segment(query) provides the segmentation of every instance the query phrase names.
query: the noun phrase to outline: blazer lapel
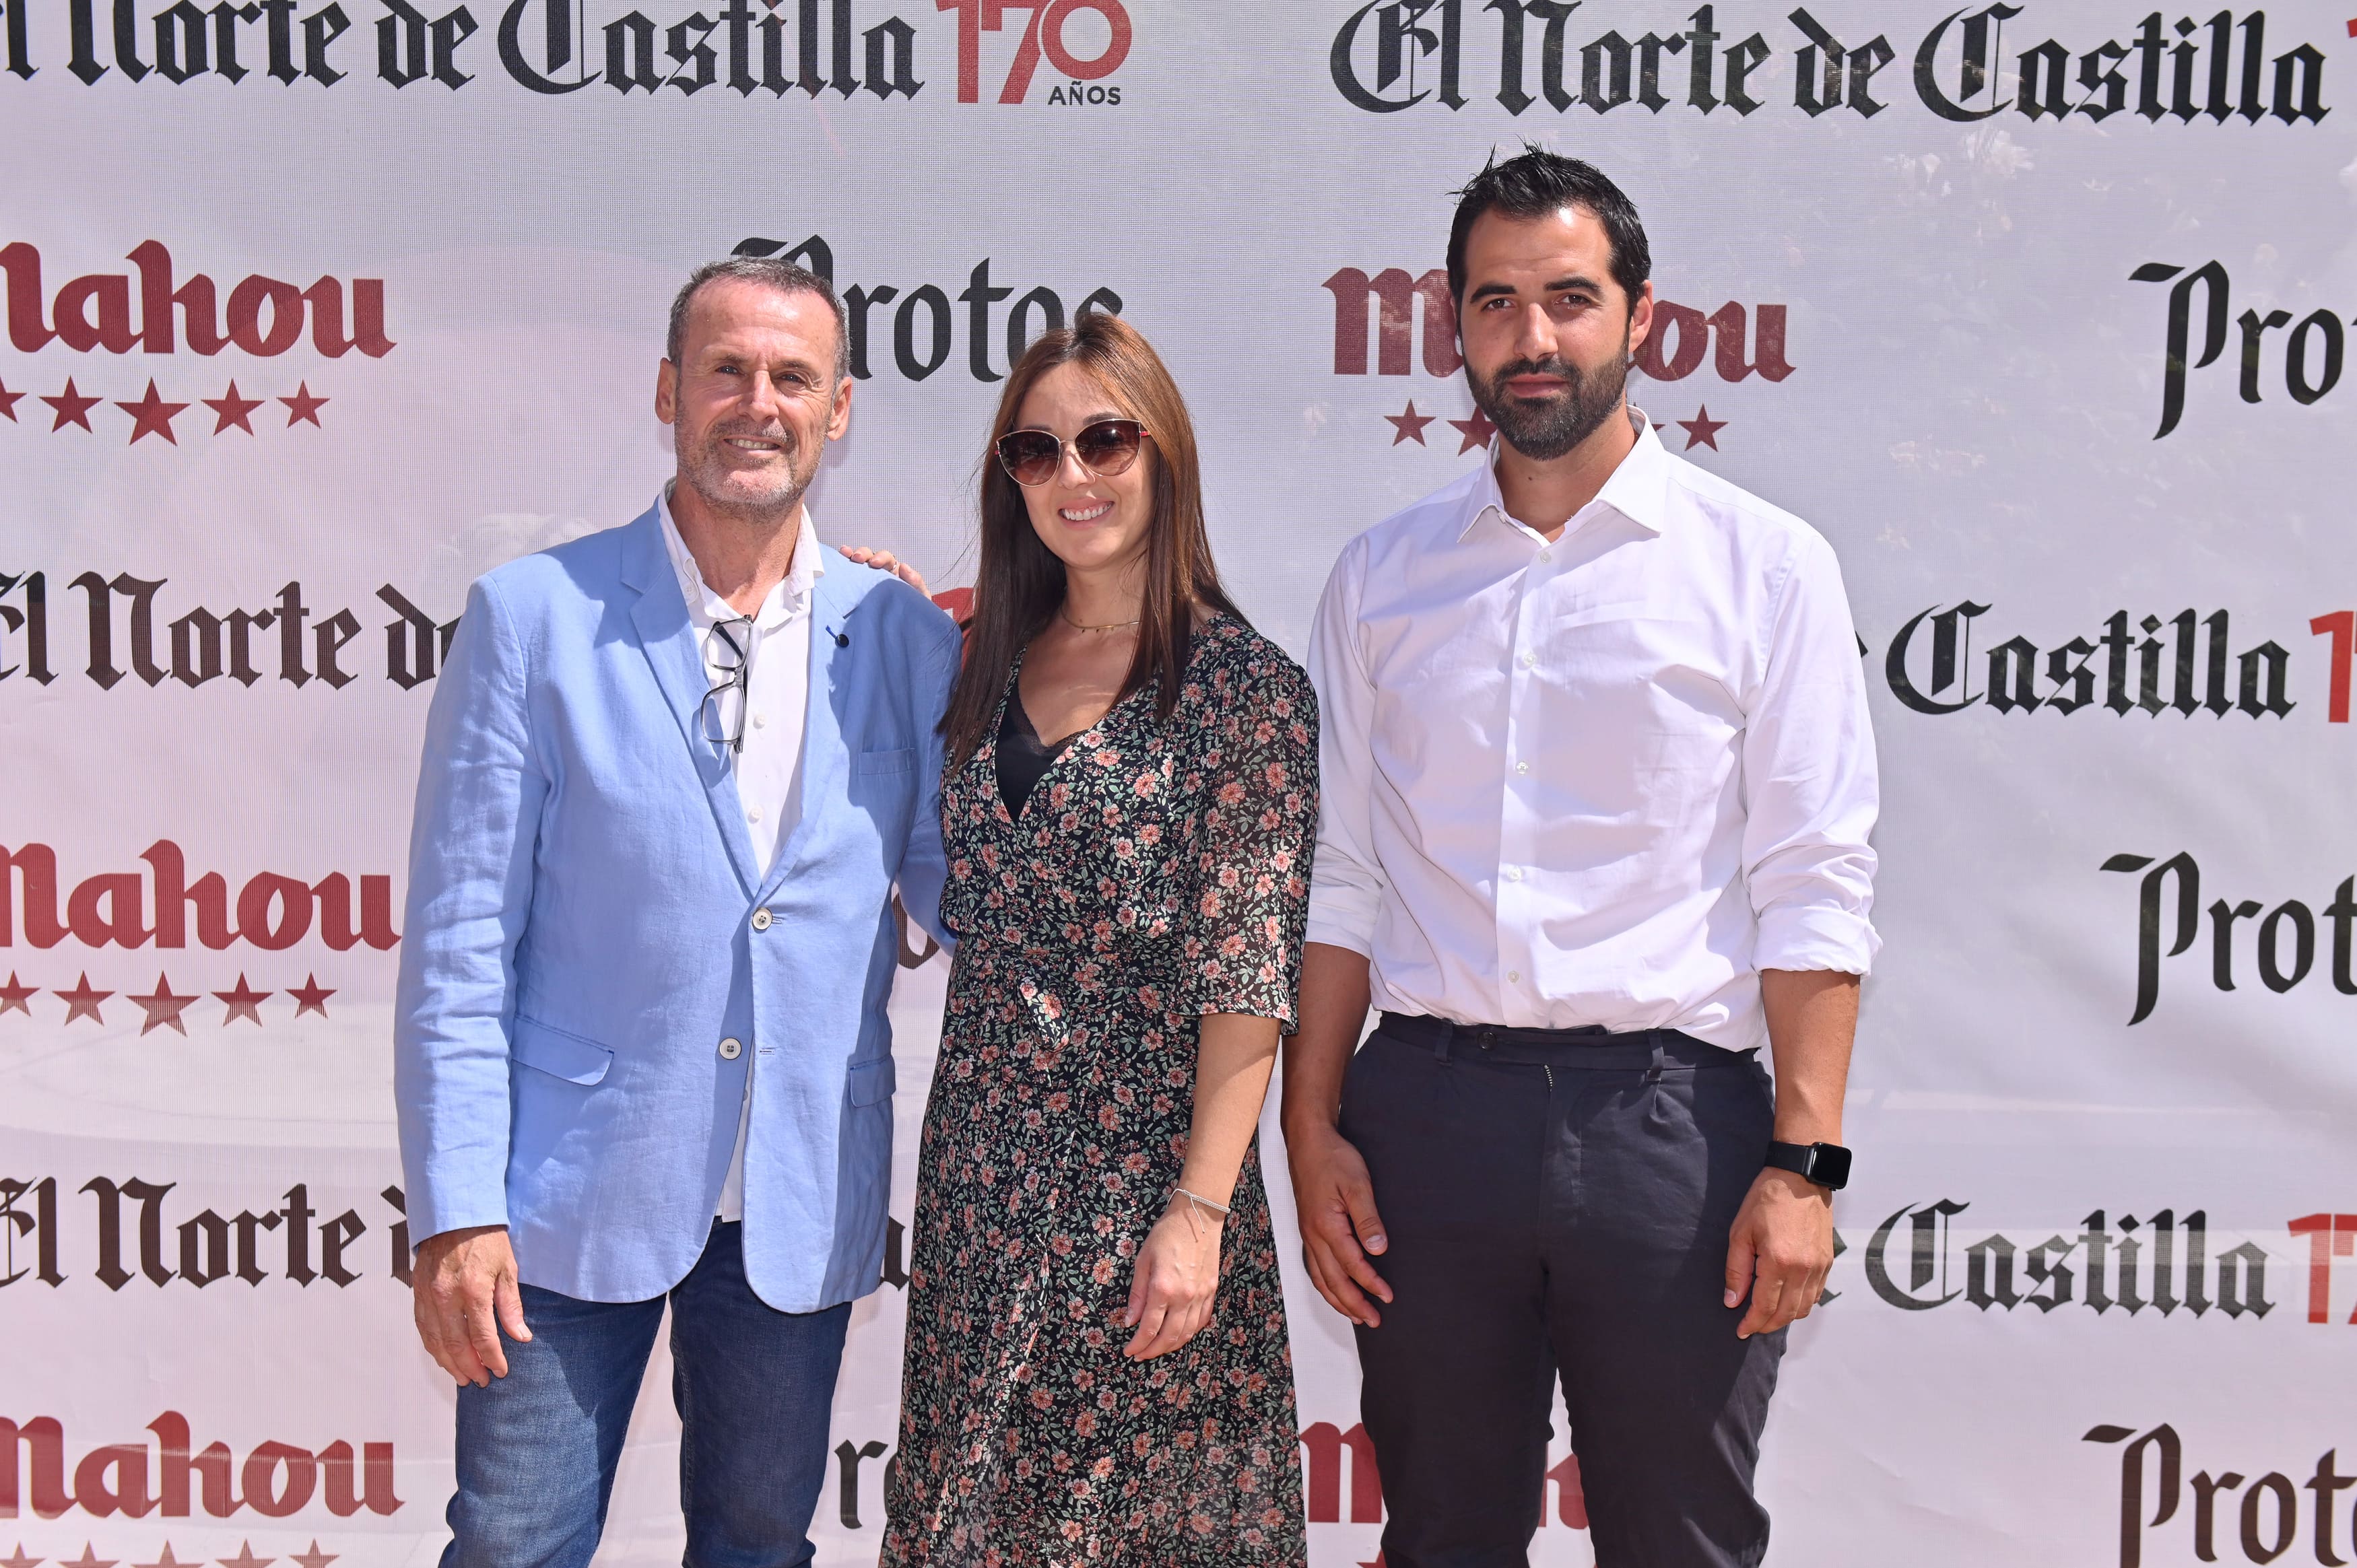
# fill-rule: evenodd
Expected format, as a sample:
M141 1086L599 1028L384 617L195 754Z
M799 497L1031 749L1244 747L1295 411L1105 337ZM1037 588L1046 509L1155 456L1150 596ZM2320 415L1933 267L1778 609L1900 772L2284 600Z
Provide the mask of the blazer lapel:
M704 659L660 532L660 521L652 510L630 525L622 551L623 583L639 593L631 615L643 653L674 717L737 877L749 897L756 884L756 865L732 769L727 767L723 750L703 738L698 717L709 683Z
M768 877L763 878L757 897L766 897L795 869L813 839L813 824L831 802L845 797L848 762L836 706L837 689L853 677L863 651L850 640L852 618L862 596L853 591L851 564L829 551L829 570L818 576L813 584L809 678L800 786L801 808L796 827L776 851Z

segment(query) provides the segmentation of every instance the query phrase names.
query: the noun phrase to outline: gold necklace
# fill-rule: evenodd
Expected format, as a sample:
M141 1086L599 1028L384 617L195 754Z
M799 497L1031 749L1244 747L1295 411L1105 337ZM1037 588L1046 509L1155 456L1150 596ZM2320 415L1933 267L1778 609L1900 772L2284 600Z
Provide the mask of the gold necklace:
M1139 618L1135 618L1124 621L1093 626L1080 623L1073 619L1064 607L1059 605L1059 617L1077 630L1092 633L1102 633L1135 627L1140 624Z

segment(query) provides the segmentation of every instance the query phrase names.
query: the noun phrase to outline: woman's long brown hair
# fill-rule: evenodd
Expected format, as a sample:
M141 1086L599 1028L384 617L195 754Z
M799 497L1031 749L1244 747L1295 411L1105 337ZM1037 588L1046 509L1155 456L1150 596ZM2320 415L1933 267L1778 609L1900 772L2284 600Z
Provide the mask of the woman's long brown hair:
M985 740L1017 656L1058 612L1066 594L1065 565L1038 537L1021 491L995 457L996 442L1014 428L1026 396L1049 371L1066 364L1079 365L1094 378L1124 415L1138 420L1149 433L1138 460L1150 465L1150 510L1136 650L1116 701L1153 685L1158 718L1167 719L1178 701L1189 648L1193 606L1200 603L1242 619L1218 579L1204 525L1197 446L1184 400L1162 361L1140 333L1116 315L1086 311L1071 327L1049 330L1033 342L1010 371L995 417L981 474L979 566L967 636L966 658L942 726L952 769L970 759Z

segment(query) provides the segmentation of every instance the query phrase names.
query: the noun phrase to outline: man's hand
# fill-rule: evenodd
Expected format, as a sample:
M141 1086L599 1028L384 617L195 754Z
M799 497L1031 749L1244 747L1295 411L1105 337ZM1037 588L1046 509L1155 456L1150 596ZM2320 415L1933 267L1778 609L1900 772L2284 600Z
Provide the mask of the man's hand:
M913 564L898 559L890 551L860 546L844 548L841 553L853 562L891 574L930 598L930 591L924 579Z
M1370 1261L1385 1251L1388 1243L1372 1196L1369 1172L1359 1151L1329 1125L1289 1132L1286 1146L1307 1265L1315 1286L1329 1305L1354 1323L1377 1327L1381 1318L1370 1294L1389 1305L1394 1294Z
M1725 1275L1725 1305L1733 1309L1749 1293L1751 1305L1736 1329L1739 1339L1781 1329L1810 1314L1820 1295L1834 1259L1830 1192L1793 1173L1769 1167L1757 1177L1732 1227Z
M517 1268L507 1231L503 1225L455 1230L431 1237L418 1248L413 1270L414 1316L423 1344L436 1363L459 1382L487 1387L490 1378L506 1376L508 1366L499 1330L520 1343L533 1339L522 1315Z

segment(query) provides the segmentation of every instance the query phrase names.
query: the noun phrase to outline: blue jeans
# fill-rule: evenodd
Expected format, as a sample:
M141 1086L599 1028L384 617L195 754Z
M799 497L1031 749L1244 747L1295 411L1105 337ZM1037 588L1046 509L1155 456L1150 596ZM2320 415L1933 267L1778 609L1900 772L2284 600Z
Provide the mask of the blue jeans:
M741 1223L716 1223L695 1267L671 1293L674 1402L683 1423L680 1466L687 1568L802 1568L815 1553L806 1533L823 1477L831 1404L851 1309L848 1303L809 1315L777 1312L756 1297L743 1272ZM619 1458L665 1302L587 1303L527 1284L521 1291L531 1342L505 1341L509 1375L457 1391L457 1489L446 1515L454 1535L440 1568L585 1568L601 1536Z

